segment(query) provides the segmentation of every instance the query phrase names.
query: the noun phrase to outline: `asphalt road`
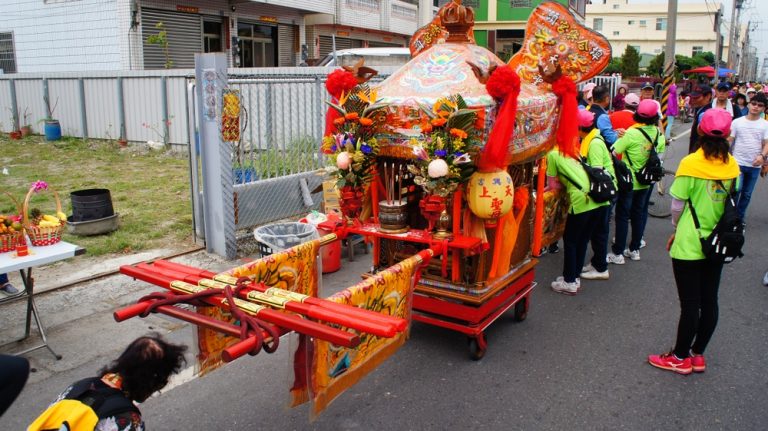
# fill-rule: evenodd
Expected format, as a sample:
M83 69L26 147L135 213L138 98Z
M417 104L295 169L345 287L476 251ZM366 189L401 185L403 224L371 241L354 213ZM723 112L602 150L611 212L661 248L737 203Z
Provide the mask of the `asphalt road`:
M399 352L337 400L313 422L306 407L286 408L292 369L288 360L289 344L286 340L276 354L242 358L202 378L191 380L150 399L141 407L150 430L357 430L436 430L459 429L538 430L762 430L768 425L768 375L765 371L768 348L768 289L760 283L768 265L768 252L761 242L768 238L768 206L765 199L767 185L759 181L749 211L745 258L726 266L721 285L719 326L707 351L708 371L684 377L648 366L646 355L668 350L674 342L679 309L670 260L663 246L672 230L669 219L649 219L640 261L610 267L610 281L583 281L580 295L570 297L551 292L549 282L561 272L562 254L545 255L536 269L537 282L527 320L517 324L507 314L488 329L489 350L482 361L470 361L464 335L417 323L413 325L410 339ZM29 384L19 402L0 421L0 429L23 429L44 400L50 400L69 381L92 374L109 358L106 354ZM190 328L156 318L122 327L122 339L153 326L167 331L174 340L190 336ZM670 147L677 161L687 150L687 135ZM101 314L88 320L110 331L119 325L107 321ZM79 332L95 331L81 320ZM63 324L56 330L63 335L69 329ZM691 125L678 125L681 133Z

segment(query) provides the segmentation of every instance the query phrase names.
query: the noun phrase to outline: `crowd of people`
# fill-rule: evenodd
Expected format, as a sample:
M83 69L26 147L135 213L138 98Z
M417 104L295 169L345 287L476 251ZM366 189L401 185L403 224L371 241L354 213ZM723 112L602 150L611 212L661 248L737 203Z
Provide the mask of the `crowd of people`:
M613 96L605 86L586 84L580 94L578 120L581 141L580 158L570 157L554 149L547 156L548 188L564 188L571 202L563 238L563 272L550 284L553 291L569 295L579 294L583 280L610 280L609 266L640 260L653 182L648 180L647 166L665 150L671 139L671 124L678 115L692 118L688 155L682 159L670 189L672 221L675 230L666 247L670 255L681 308L676 342L671 352L648 356L648 362L652 366L682 374L706 371L704 352L716 327L718 315L717 295L723 264L704 254L701 239L709 237L725 210L726 202L732 195L740 222L745 221L752 192L759 177L768 173L768 121L764 118L768 99L759 85L749 86L719 82L712 88L704 83L678 94L676 85L671 85L666 113L668 124L663 130L661 106L654 97L655 87L644 83L638 95L621 86ZM590 183L595 177L589 173L594 168L603 168L613 179L617 197L601 201L590 194ZM631 186L620 187L620 172L628 169L632 177ZM614 225L613 241L609 243L612 220ZM587 252L590 244L593 254L587 262ZM768 286L768 272L763 281Z

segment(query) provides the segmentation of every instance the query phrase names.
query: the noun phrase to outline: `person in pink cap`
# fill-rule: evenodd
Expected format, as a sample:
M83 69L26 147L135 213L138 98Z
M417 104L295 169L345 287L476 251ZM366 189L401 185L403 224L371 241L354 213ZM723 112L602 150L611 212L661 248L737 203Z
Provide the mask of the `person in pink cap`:
M640 99L638 95L633 93L628 93L624 99L624 109L622 110L611 113L609 117L614 130L627 130L635 124L634 115L640 102Z
M580 91L579 106L584 108L591 104L592 95L592 91L596 86L596 84L591 82L586 84L582 87Z
M698 126L698 149L682 159L670 190L672 198L672 221L675 231L667 242L680 303L680 314L675 345L669 353L648 355L649 365L683 375L706 371L705 350L715 330L718 319L718 293L723 264L706 258L702 251L700 238L707 238L723 213L728 192L740 173L737 162L729 153L728 137L731 129L731 116L726 110L710 109L703 113ZM696 228L691 211L692 206L701 226Z
M580 275L582 271L588 245L595 227L599 225L603 207L607 208L609 202L596 203L588 194L590 181L586 171L579 160L571 156L563 154L557 149L553 149L547 155L547 166L548 188L557 189L564 187L569 197L570 205L563 237L563 270L562 275L556 278L550 285L553 291L568 295L576 295L581 287ZM580 126L585 129L581 131L582 143L587 145L587 153L591 150L599 150L606 147L601 139L595 139L599 134L593 126L594 114L586 110L579 110L577 120ZM583 131L587 129L590 133Z
M648 214L648 206L651 189L649 185L640 184L637 180L636 175L645 165L649 158L652 146L659 154L664 152L666 144L663 132L658 128L659 114L657 105L653 99L640 100L634 119L637 125L627 130L622 137L617 140L613 147L613 151L618 155L622 155L622 159L632 171L633 179L633 190L629 192L619 193L616 209L615 241L610 252L607 256L608 262L621 265L625 263L625 256L635 261L640 260L640 249ZM627 247L627 240L630 222L632 227L632 235Z

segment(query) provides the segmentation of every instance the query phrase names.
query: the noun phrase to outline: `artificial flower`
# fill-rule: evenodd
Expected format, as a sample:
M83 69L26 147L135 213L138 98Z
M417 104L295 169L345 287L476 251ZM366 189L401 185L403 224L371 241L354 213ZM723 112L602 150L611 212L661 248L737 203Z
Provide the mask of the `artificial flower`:
M363 117L365 118L360 118L359 121L362 126L370 126L373 124L373 120L369 118L367 118Z
M359 114L356 112L352 112L345 114L344 118L347 120L354 121L359 119Z
M333 122L335 125L340 126L338 125L343 125L345 122L346 121L344 117L338 117L340 118L336 118Z
M448 174L449 170L448 165L445 160L441 159L435 159L430 162L428 166L428 173L429 177L433 178L437 178L444 177Z
M336 158L336 166L341 170L345 170L349 169L351 162L350 154L348 152L344 151L340 153L339 153Z
M430 122L433 126L438 127L445 125L447 121L447 119L443 118L433 118Z
M451 128L449 132L450 132L451 135L462 139L467 139L468 135L464 130L456 128Z
M43 191L48 189L48 185L45 181L39 180L32 184L33 192L36 193Z

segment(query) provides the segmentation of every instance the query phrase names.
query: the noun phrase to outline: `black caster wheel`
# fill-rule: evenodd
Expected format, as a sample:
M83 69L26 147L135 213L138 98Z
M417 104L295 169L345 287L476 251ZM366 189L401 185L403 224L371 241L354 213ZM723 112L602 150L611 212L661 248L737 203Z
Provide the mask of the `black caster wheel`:
M471 360L479 360L483 358L487 350L487 342L484 333L480 333L477 337L468 337L468 346Z
M527 318L528 308L528 298L523 298L515 304L514 309L513 320L517 322L522 322Z

